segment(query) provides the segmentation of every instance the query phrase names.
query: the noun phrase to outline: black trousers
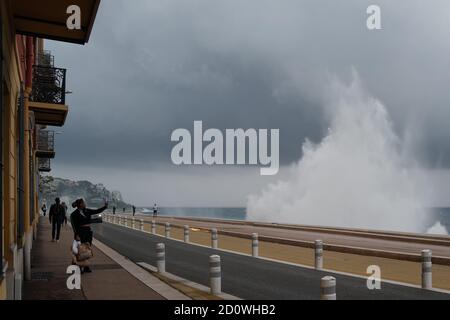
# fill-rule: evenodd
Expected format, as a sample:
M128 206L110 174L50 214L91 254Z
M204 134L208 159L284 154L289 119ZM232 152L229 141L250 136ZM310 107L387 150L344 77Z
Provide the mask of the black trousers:
M81 227L79 230L79 235L81 243L88 243L92 245L93 235L93 233L90 227Z
M55 239L58 240L60 239L60 233L62 222L58 221L52 221L52 239L55 240Z

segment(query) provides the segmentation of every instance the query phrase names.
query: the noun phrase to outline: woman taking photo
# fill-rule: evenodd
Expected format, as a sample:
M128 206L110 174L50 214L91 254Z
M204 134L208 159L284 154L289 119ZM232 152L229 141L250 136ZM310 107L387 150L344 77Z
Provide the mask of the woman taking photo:
M83 199L77 199L72 205L72 207L77 209L71 214L70 220L74 231L74 238L79 239L82 244L89 243L89 245L92 245L93 233L90 226L93 221L91 220L91 216L99 214L106 210L108 206L107 201L102 208L96 210L88 209ZM91 271L89 267L85 267L84 272L90 273Z

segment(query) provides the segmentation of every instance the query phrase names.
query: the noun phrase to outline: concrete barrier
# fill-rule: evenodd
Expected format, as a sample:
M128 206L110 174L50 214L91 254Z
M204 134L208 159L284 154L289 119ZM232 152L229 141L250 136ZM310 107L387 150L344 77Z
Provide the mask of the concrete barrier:
M184 228L184 241L185 243L189 243L189 232L190 230L188 225L185 225Z
M258 235L257 233L253 233L252 236L252 256L255 257L259 257L259 240Z
M136 225L136 223L134 222L136 222L134 217L133 219L132 217L132 229L135 229Z
M330 276L326 276L321 279L321 284L320 282L321 290L321 300L335 300L337 299L336 294L336 280L334 277Z
M315 251L314 249L315 255L315 269L318 270L322 270L323 268L323 241L321 240L316 240L315 243Z
M153 221L151 223L151 233L155 235L156 233L156 223L157 222Z
M212 229L211 230L211 248L216 249L218 248L218 230L214 228Z
M144 221L142 218L140 221L140 230L143 231L144 231Z
M423 250L421 255L422 259L422 288L425 289L432 289L432 251L430 250Z
M216 255L212 255L209 259L209 271L210 289L210 293L214 295L221 294L221 261L220 256Z
M165 236L166 238L170 238L170 234L171 228L170 223L166 223L165 226Z
M164 273L165 271L165 247L164 243L158 243L156 246L157 265L157 272L160 273Z

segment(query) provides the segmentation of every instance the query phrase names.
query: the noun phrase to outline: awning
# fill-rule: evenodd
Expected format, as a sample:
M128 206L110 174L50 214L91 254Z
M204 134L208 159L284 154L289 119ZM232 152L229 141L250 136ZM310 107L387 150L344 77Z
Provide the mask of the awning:
M41 38L83 44L88 42L92 29L100 2L100 0L41 0L37 1L23 0L13 0L12 3L16 33L33 36ZM72 5L78 5L81 10L81 30L69 30L65 24L69 16L66 12L68 7Z

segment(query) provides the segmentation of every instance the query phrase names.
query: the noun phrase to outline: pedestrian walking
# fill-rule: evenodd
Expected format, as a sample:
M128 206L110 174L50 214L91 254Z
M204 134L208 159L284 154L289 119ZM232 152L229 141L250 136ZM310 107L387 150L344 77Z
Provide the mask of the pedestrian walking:
M61 226L64 222L65 218L65 211L63 207L60 202L60 198L56 198L55 203L51 205L49 213L49 219L52 226L52 242L59 242L60 238L60 234Z

